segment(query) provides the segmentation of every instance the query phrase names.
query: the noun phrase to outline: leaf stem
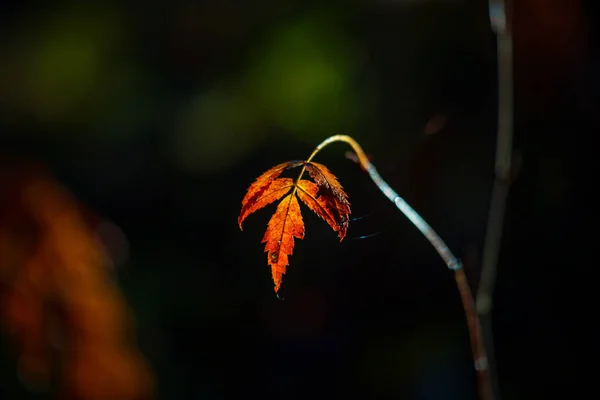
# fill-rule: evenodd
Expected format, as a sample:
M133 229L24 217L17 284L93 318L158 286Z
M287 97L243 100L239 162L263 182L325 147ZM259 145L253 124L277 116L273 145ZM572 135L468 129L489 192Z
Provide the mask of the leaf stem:
M357 157L359 165L366 171L379 189L413 224L429 241L444 261L449 269L453 271L458 290L460 294L467 321L471 344L474 364L477 374L478 387L481 400L493 400L489 376L487 358L481 332L481 328L472 294L464 271L461 262L455 257L441 238L419 214L383 180L356 140L346 135L335 135L326 139L316 147L306 162L310 162L324 147L334 142L344 142L351 146ZM302 175L305 168L303 167L299 179Z

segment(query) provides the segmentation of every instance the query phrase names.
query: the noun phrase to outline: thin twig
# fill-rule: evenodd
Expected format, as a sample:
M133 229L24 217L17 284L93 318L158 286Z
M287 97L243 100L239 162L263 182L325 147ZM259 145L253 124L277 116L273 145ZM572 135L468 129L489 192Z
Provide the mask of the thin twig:
M333 142L340 141L349 144L355 153L359 165L366 171L382 193L414 224L429 241L447 265L454 273L458 290L460 294L467 321L471 344L474 364L477 374L478 388L481 400L493 400L491 385L489 380L487 356L481 334L481 329L472 294L470 289L461 263L451 252L447 246L439 236L423 218L381 178L375 167L369 160L359 144L352 138L346 135L336 135L328 138L318 145L309 158L310 161L323 147Z
M499 387L495 368L493 330L491 318L492 300L504 221L504 217L512 170L513 110L512 45L512 36L506 13L506 4L504 0L489 0L490 23L497 37L498 111L497 143L496 152L495 179L492 194L482 258L481 276L476 297L477 308L482 324L484 343L487 350L492 386L496 399L500 400Z

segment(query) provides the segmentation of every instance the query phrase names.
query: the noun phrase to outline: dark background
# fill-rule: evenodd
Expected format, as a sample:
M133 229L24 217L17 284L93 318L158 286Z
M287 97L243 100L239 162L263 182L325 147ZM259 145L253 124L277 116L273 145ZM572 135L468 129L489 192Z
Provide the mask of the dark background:
M236 222L246 187L267 168L287 160L304 158L327 136L345 132L358 140L386 180L431 223L465 264L470 282L476 287L492 184L496 133L496 52L485 1L468 0L240 1L5 1L0 1L0 149L3 155L21 155L41 162L85 204L120 228L127 239L127 247L113 245L119 283L135 314L139 345L154 370L159 399L276 398L475 399L475 381L464 314L452 275L427 242L381 194L355 164L344 158L345 144L331 145L317 157L337 175L350 197L354 218L345 241L340 243L326 224L303 208L307 237L297 243L282 285L283 302L275 297L261 239L275 205L250 216L242 233ZM589 269L593 235L584 232L592 214L593 145L598 98L597 2L520 0L514 11L515 57L515 146L524 161L511 191L495 296L494 321L499 380L504 399L540 399L578 389L581 367L577 359L588 327L578 327L576 314L588 295L581 285ZM8 340L4 340L0 376L0 399L46 398L19 383Z

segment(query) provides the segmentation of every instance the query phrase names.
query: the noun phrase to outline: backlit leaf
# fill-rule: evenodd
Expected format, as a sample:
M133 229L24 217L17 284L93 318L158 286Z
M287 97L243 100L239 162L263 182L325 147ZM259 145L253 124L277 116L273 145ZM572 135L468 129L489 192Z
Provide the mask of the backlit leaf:
M278 165L270 169L257 178L248 189L246 194L242 202L242 209L237 222L242 230L242 224L247 216L261 208L281 198L286 192L280 192L279 195L274 195L270 189L274 182L281 174L285 170L301 165L303 163L296 161L290 161ZM285 185L281 182L276 189L279 190L283 190ZM270 196L265 196L266 193Z
M306 168L309 174L315 181L319 189L319 197L324 205L331 210L336 222L338 229L334 229L342 240L345 236L349 222L349 216L351 212L348 198L337 178L323 165L318 163L313 162L307 164Z
M350 207L347 197L337 179L326 167L321 164L299 161L292 161L277 165L259 176L249 188L242 202L242 208L237 221L241 230L243 222L248 215L283 197L269 223L262 241L265 245L265 252L267 252L267 261L271 269L275 293L280 289L283 276L289 263L289 256L293 253L294 245L294 238L303 239L305 231L298 198L327 223L337 233L341 241L345 236L349 221ZM301 179L304 169L296 180L289 178L278 178L284 170L303 165L315 182Z
M304 238L304 226L298 201L295 195L291 194L286 197L281 201L269 222L262 243L266 243L265 248L268 258L268 263L271 267L272 275L275 286L275 292L279 290L283 275L286 271L286 267L289 265L288 256L292 254L294 246L294 237L300 239Z
M319 187L313 182L306 180L300 180L298 183L298 190L297 194L301 201L326 222L328 223L335 232L340 232L340 227L336 220L335 214L336 210L332 208L330 203L326 201L324 197L318 195Z

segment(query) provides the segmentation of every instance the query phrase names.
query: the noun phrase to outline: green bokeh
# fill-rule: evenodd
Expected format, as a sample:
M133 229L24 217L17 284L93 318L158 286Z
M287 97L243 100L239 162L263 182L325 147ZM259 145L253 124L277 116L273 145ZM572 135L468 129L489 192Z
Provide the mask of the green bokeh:
M337 133L354 124L359 115L359 96L353 81L359 66L360 55L355 44L349 47L348 38L332 19L320 14L315 14L296 20L288 21L272 31L264 45L258 46L253 62L245 79L245 86L250 98L255 99L257 108L273 123L293 132L306 141L314 142L326 135Z
M53 15L40 26L33 26L19 39L27 43L28 50L22 58L24 79L20 97L22 107L41 121L52 123L73 122L87 118L98 105L98 100L104 98L114 78L111 74L110 60L114 58L114 53L120 42L122 35L121 22L117 13L109 8L98 8L93 10L65 9ZM29 20L26 25L36 23Z
M223 88L200 94L193 98L180 114L171 143L171 153L174 161L184 170L196 172L211 172L231 166L237 159L245 154L264 137L263 131L257 126L260 122L247 102L243 99Z

